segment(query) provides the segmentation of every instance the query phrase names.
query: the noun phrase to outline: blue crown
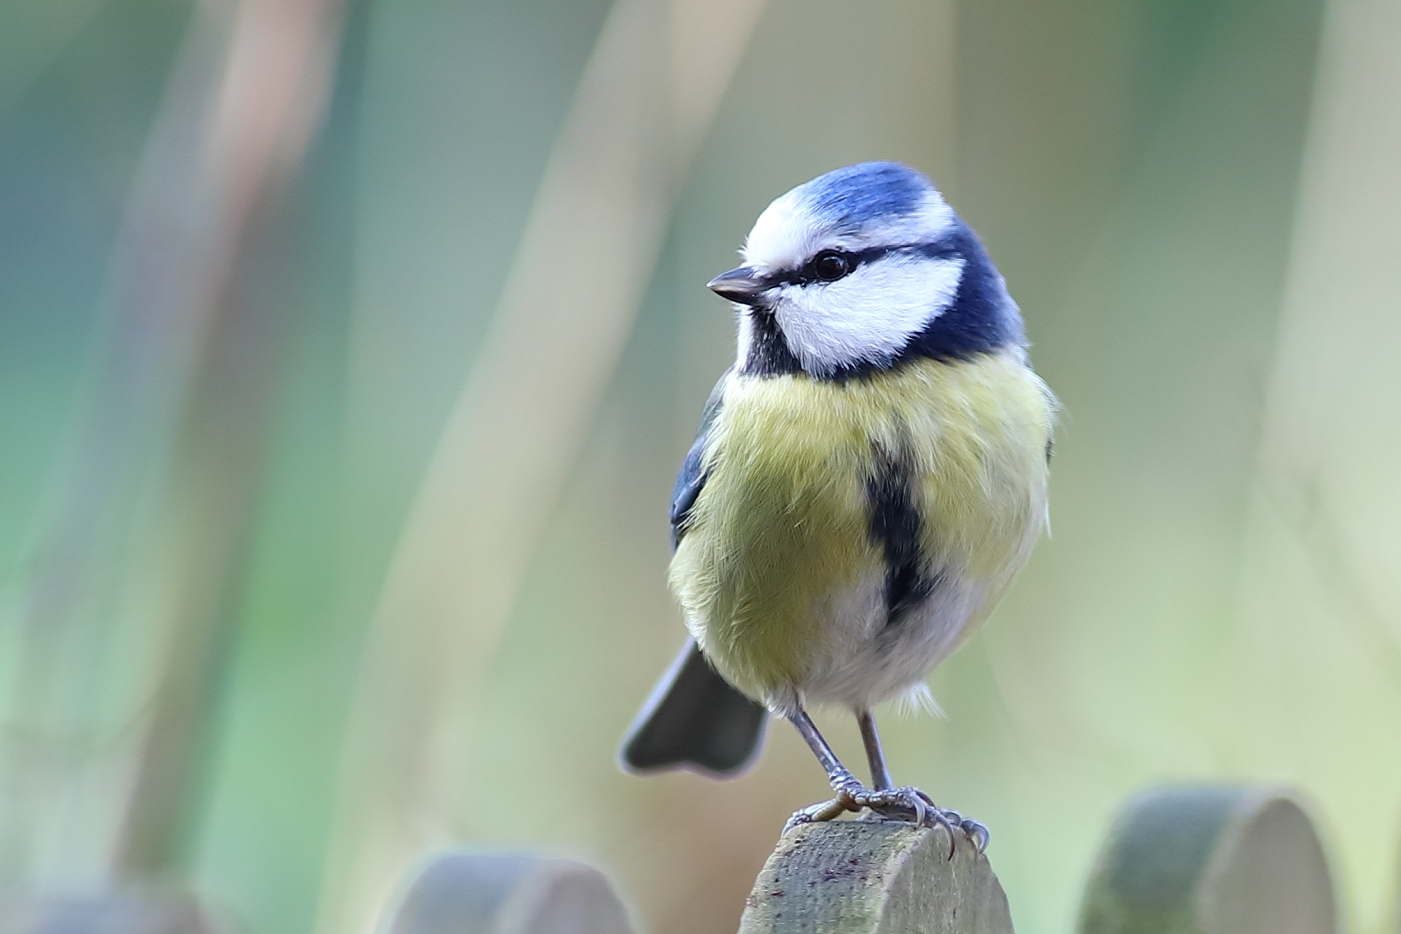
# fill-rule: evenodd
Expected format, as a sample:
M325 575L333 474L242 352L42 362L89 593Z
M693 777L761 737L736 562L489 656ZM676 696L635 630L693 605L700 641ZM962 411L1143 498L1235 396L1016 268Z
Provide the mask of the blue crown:
M923 206L934 187L924 175L904 165L893 162L866 162L834 170L811 180L798 188L797 192L813 214L836 231L854 231L877 219L909 215Z

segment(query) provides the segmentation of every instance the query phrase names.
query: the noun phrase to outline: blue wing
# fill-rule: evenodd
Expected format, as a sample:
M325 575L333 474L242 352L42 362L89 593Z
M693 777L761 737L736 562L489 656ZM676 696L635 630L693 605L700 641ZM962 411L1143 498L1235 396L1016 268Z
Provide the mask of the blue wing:
M697 436L683 462L676 481L670 508L671 540L674 551L687 530L691 511L707 479L707 474L704 469L705 448L714 422L720 411L723 387L729 375L727 370L712 391L704 407Z
M761 744L767 717L767 709L734 689L711 667L692 638L687 640L675 662L659 682L625 737L620 761L627 770L639 773L686 767L717 777L732 776L752 762ZM688 528L692 509L706 481L705 452L712 427L721 408L721 395L728 371L714 388L704 408L697 437L684 460L676 482L670 509L673 550L680 542Z

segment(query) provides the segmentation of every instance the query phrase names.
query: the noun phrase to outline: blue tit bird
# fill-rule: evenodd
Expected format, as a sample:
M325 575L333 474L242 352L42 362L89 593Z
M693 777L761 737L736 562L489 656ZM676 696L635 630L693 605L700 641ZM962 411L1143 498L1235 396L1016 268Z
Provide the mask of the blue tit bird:
M722 777L742 769L756 754L769 712L791 721L824 767L837 797L794 814L794 821L822 820L867 807L882 815L961 828L984 846L986 829L934 804L922 790L892 785L872 714L874 705L891 699L929 700L925 679L986 618L1026 562L1047 521L1047 481L1055 398L1030 367L1020 311L978 238L923 174L895 162L869 162L831 171L780 196L758 217L741 252L744 264L711 280L708 287L734 304L738 319L737 359L714 388L677 481L670 514L673 548L669 577L691 637L644 707L624 742L622 764L636 773L683 767ZM842 705L855 714L869 761L871 785L863 785L840 761L808 716L809 706Z

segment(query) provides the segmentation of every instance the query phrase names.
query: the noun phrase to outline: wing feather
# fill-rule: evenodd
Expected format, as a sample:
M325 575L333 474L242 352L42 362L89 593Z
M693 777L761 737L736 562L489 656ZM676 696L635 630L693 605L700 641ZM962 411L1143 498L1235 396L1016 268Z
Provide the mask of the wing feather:
M691 512L708 476L705 466L706 447L715 421L722 407L723 388L731 372L727 370L711 392L704 407L697 435L683 462L676 481L669 513L673 551L678 546L688 528Z

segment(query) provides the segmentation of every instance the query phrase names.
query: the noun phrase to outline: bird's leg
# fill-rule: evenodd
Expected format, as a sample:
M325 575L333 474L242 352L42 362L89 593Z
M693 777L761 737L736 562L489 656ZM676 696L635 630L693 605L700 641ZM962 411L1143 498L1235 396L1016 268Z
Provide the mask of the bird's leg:
M893 786L887 767L883 751L872 712L867 709L857 712L857 718L872 778L872 788L876 790L890 790Z
M857 790L864 790L857 779L841 762L804 710L800 707L787 716L822 765L834 790L838 793L836 798L795 812L784 827L785 832L798 824L832 820L844 811L859 811L862 805L856 803L850 792Z
M888 769L873 714L869 709L857 711L856 715L871 773L873 790L895 790ZM957 825L974 840L980 851L986 849L990 838L990 833L986 826L975 820L963 817L954 810L938 808L926 793L918 789L910 788L897 790L914 792L936 816L935 821L950 826Z
M988 830L978 822L962 818L957 812L937 807L925 792L912 787L895 788L891 783L872 714L867 710L857 712L857 718L872 772L872 789L865 788L841 762L805 712L799 708L788 717L822 765L837 796L833 799L796 812L787 823L785 830L802 823L832 820L845 811L858 811L866 807L880 816L911 820L918 826L943 826L950 834L950 859L953 854L956 827L967 834L981 850L987 846Z
M867 789L841 762L803 709L799 708L788 717L818 759L826 772L831 786L838 795L833 799L796 812L790 819L784 830L801 823L832 820L845 811L858 811L866 807L882 815L913 819L917 825L939 823L952 830L957 821L951 823L922 792L912 788L888 788Z

